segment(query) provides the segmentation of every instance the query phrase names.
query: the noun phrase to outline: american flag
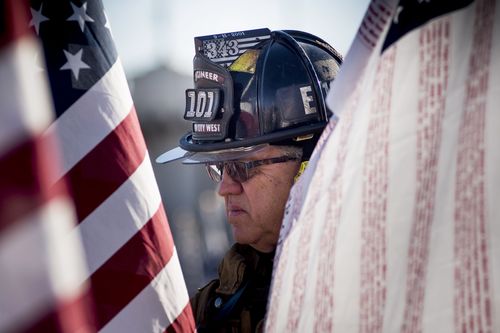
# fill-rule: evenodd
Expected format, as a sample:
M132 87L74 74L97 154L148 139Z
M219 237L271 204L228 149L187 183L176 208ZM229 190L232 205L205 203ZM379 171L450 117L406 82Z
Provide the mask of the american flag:
M54 186L48 183L48 179L54 178L58 171L57 154L54 136L42 134L54 119L47 81L43 75L34 71L34 55L42 50L28 27L28 7L26 2L11 0L1 2L0 11L0 332L42 332L75 331L90 332L94 330L89 305L90 292L85 278L87 274L81 244L77 236L72 231L75 226L75 212L65 184L61 182Z
M30 78L22 78L18 85L10 83L17 79L10 63L5 63L1 84L12 89L0 93L6 110L13 114L21 108L28 107L35 117L38 131L33 137L46 143L51 138L57 138L60 158L60 168L52 167L56 159L47 160L52 165L32 173L44 184L48 184L51 191L68 184L69 197L73 200L76 214L76 226L66 233L74 238L81 237L81 246L87 269L81 269L80 284L90 288L89 297L93 302L91 327L103 332L143 332L194 331L192 314L179 262L145 144L123 70L113 42L109 22L100 1L37 1L30 2L26 20L10 11L2 11L2 19L19 27L25 25L37 36L43 48L41 52L21 50L11 57L23 58L24 63L19 64L19 73L38 71L49 78L49 90L34 89ZM51 92L55 120L44 130L49 118L40 116L42 103ZM4 175L17 174L22 170L14 161L6 165ZM12 119L27 117L11 116L1 123L14 134L16 125ZM54 272L51 267L43 267L52 274L71 269L72 261L67 259L64 268ZM28 301L16 296L16 291L12 290L13 298L1 306ZM14 185L5 188L1 185L5 196L17 194ZM15 243L9 236L7 227L0 229L2 239ZM22 92L32 94L26 97L12 88L27 85ZM7 6L17 6L24 1L9 0ZM55 305L53 301L40 305L47 309ZM21 312L23 322L32 312ZM21 39L17 36L10 41L17 45ZM19 289L24 288L24 281L18 281ZM9 325L16 321L7 317Z
M426 1L413 0L372 0L327 99L328 104L339 120L327 127L304 175L294 186L288 203L276 256L266 326L268 332L500 332L500 209L498 202L500 195L500 111L500 4L494 0Z

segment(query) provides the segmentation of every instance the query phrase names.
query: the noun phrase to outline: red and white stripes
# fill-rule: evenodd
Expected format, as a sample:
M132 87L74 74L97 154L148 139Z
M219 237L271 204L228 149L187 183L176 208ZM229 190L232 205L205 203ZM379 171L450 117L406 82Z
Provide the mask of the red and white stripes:
M50 94L43 72L33 70L36 58L43 53L36 40L28 31L28 10L23 0L4 1L12 34L0 35L0 295L0 331L68 332L89 332L97 330L107 332L181 332L195 331L186 287L158 188L122 67L119 59L105 75L54 122Z
M388 174L389 154L389 129L396 49L394 48L385 53L378 67L376 75L380 77L379 83L375 88L372 104L365 151L363 177L363 192L361 238L360 285L360 324L359 331L369 333L382 332L383 324L383 315L386 304L387 289L387 249L386 230L389 178Z
M106 75L53 124L47 133L61 138L65 173L63 179L69 180L76 208L79 224L75 232L81 234L90 273L89 279L97 306L97 328L107 332L123 327L137 327L137 331L150 331L153 317L156 331L163 331L174 323L184 330L192 330L192 320L187 292L159 192L135 110L132 102L119 60Z
M490 69L495 5L495 1L488 0L478 2L476 9L476 17L474 21L473 44L474 53L469 56L468 63L468 77L464 105L464 110L460 123L458 152L456 162L457 166L455 198L457 204L454 212L456 220L454 230L455 243L454 248L455 261L454 282L457 291L454 298L455 324L456 331L467 332L493 332L492 318L494 309L491 282L491 261L495 259L489 251L488 228L486 212L486 204L495 205L496 198L487 203L485 188L486 177L485 164L485 154L489 153L485 149L486 108Z
M26 20L27 7L23 1L2 1L2 12L8 15L3 19L6 25L0 40L0 295L0 331L59 331L63 329L70 331L93 331L88 315L88 284L84 283L85 269L79 237L71 233L75 224L75 213L64 182L54 186L49 182L58 166L58 154L53 136L42 136L42 131L46 129L52 119L51 103L46 81L32 70L36 54L42 52L37 42L27 29Z
M435 209L439 154L441 145L443 122L446 107L447 85L449 78L449 33L450 25L449 20L443 19L420 29L419 36L420 45L419 49L420 71L419 75L417 125L416 176L415 200L408 252L408 260L405 309L402 332L422 332L422 318L426 285L426 275L428 268L429 246Z

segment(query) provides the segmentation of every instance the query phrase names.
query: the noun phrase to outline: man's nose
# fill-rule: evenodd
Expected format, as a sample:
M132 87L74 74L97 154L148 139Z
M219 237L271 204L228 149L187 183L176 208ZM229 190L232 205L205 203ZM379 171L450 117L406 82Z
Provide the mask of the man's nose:
M242 184L239 182L230 177L227 172L223 172L222 178L218 191L219 196L234 195L240 194L243 190Z

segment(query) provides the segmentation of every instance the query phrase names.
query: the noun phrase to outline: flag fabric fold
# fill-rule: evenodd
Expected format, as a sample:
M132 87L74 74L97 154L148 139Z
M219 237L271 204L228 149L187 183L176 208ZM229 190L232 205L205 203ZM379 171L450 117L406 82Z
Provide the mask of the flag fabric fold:
M338 119L327 127L305 173L293 188L287 206L277 251L266 325L266 332L495 332L500 330L499 306L500 267L497 255L500 249L500 209L495 205L500 193L500 153L496 146L500 138L500 57L500 5L493 0L431 2L427 1L390 1L376 0L371 2L339 74L326 100Z
M51 138L58 140L57 148L60 159L59 168L53 168L45 178L51 189L65 187L74 207L75 225L66 232L71 238L81 238L81 251L87 267L80 275L80 284L88 286L88 294L93 303L91 314L95 330L106 332L134 331L139 332L194 331L194 325L186 287L164 209L121 63L114 45L108 20L100 1L46 1L34 0L30 2L25 28L29 27L44 49L29 54L29 66L48 78L49 89L43 93L52 98L53 108L49 115L56 120L49 120L37 135L44 143ZM27 103L31 100L13 91L10 97ZM1 83L7 85L8 77ZM40 90L30 89L38 94Z

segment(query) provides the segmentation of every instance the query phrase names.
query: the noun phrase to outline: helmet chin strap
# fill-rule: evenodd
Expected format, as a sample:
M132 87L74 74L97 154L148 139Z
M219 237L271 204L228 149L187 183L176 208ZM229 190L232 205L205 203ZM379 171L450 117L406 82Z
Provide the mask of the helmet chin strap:
M298 142L311 139L312 137L313 139L314 133L309 133L311 134L308 134L300 136L293 138L294 141Z
M304 161L302 162L301 163L299 169L297 173L294 178L294 185L297 182L300 177L304 172L308 165L309 161Z

